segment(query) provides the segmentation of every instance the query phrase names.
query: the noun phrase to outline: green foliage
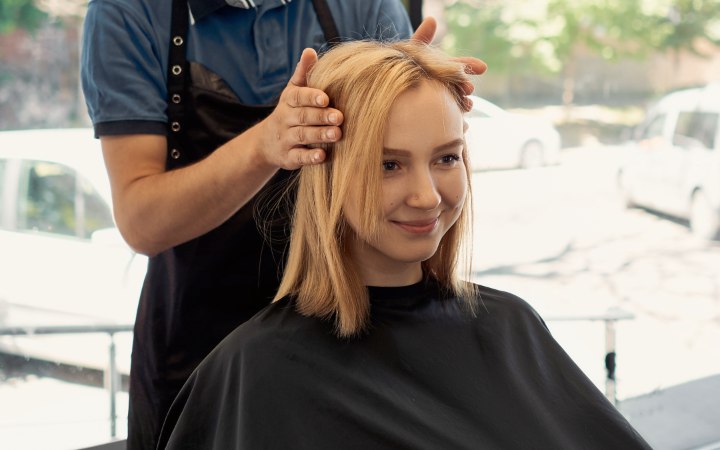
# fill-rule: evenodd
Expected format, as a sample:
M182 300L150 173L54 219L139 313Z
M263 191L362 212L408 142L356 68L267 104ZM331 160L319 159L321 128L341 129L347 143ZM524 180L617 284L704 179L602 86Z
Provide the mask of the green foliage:
M677 51L683 49L688 50L700 56L704 56L702 51L697 46L700 39L705 39L720 47L720 0L675 0L669 9L666 15L655 17L652 26L663 31L657 38L655 43L659 48Z
M47 14L36 7L34 0L0 0L0 34L6 34L18 28L33 31L47 18Z
M700 53L696 46L701 37L720 46L720 0L516 0L504 2L493 0L455 0L445 9L449 32L443 43L446 50L453 54L471 55L484 59L495 73L559 73L573 61L579 47L590 51L609 61L625 58L642 58L654 52L684 49Z
M539 60L534 64L527 59L535 56L532 50L533 39L518 39L512 34L515 29L535 26L524 19L513 22L512 27L505 16L507 9L500 3L489 3L479 7L473 2L458 1L447 8L445 14L449 31L443 42L443 48L451 54L478 57L487 62L494 72L499 73L511 72L515 73L530 72L534 66L540 66Z
M643 0L550 0L548 4L548 17L560 20L564 25L555 33L544 37L556 50L556 54L560 60L571 59L577 46L582 46L594 52L606 60L616 60L623 57L641 57L646 55L649 49L647 37L655 35L656 31L650 25L653 21L643 10Z

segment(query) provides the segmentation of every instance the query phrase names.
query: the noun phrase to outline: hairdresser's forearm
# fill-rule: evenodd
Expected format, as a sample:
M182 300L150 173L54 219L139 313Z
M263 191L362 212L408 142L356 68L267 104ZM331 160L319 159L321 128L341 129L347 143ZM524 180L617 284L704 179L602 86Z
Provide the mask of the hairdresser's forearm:
M278 169L262 157L251 132L247 132L224 145L200 162L180 169L169 171L164 170L166 149L165 138L158 136L128 136L103 138L103 151L113 187L113 200L116 220L121 233L130 246L140 253L153 255L199 236L219 226L250 200L267 182Z

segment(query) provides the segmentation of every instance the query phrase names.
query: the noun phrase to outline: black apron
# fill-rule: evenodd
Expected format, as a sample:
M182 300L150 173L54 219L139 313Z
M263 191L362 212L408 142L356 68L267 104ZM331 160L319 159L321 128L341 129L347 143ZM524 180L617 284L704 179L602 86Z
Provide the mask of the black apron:
M280 211L266 218L271 225L269 236L259 230L254 211L264 200L279 192L290 172L280 170L258 195L221 226L197 238L150 258L137 316L133 342L128 433L128 449L153 449L165 415L177 393L196 366L226 335L269 303L277 289L281 276L288 234L288 211ZM189 13L187 0L173 0L170 49L168 64L168 138L167 171L193 164L270 114L276 105L253 106L242 104L222 79L197 63L189 63L186 58L186 42L189 23ZM337 42L338 32L324 0L313 0L327 43Z

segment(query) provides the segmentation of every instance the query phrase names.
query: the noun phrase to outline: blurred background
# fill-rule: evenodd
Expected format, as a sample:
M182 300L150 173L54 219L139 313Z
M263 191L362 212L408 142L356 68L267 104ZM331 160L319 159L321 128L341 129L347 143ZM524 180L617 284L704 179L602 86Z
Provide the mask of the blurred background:
M488 73L473 79L476 87L467 140L473 169L474 234L471 248L474 281L520 295L539 311L557 340L584 371L656 449L720 449L720 79L720 0L405 0L412 17L433 16L440 22L435 44L453 55L477 56L489 63ZM146 259L126 248L114 227L108 189L98 142L93 139L79 84L79 53L85 0L0 0L0 447L12 449L77 449L124 437L131 328Z

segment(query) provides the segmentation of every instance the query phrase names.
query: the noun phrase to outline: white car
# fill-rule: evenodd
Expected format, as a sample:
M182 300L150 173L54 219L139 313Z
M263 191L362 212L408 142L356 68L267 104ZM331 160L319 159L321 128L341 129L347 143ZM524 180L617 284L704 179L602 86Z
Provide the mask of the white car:
M654 210L689 221L691 231L699 237L706 239L718 238L720 231L720 83L698 88L681 90L667 95L648 111L645 121L637 128L634 141L625 145L623 159L617 175L619 189L627 206L639 206Z
M141 287L147 265L147 258L132 251L121 238L113 220L110 190L99 142L94 138L92 129L65 129L61 130L35 130L0 132L0 309L15 305L40 311L54 311L103 323L133 324Z
M509 112L482 98L472 95L473 109L464 116L469 126L466 136L472 170L480 170L510 168L530 168L559 163L560 135L551 122L535 117Z

